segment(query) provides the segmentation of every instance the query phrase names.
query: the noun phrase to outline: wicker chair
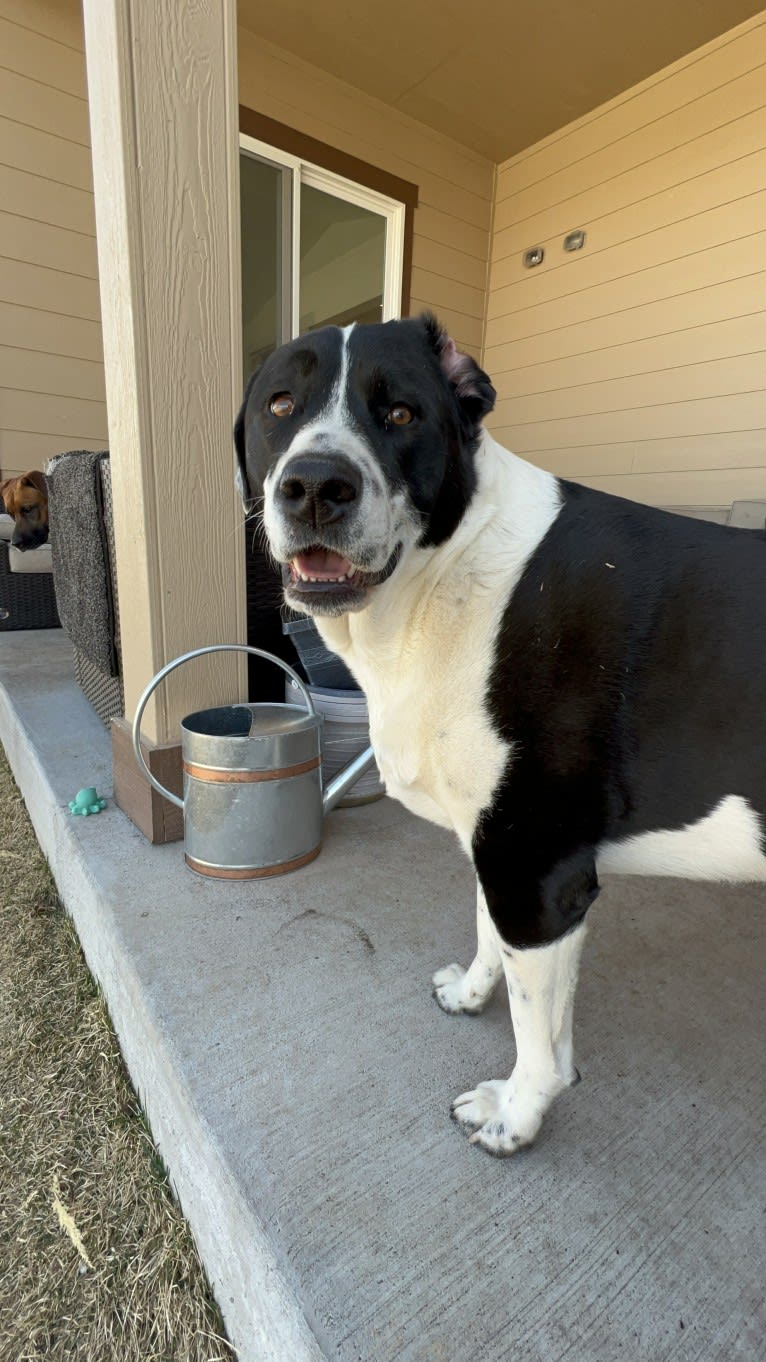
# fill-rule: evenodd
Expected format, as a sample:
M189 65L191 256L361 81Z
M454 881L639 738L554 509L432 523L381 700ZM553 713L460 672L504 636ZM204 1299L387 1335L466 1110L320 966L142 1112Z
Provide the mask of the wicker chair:
M61 627L57 610L52 571L23 571L26 555L21 556L21 570L12 571L10 558L11 554L10 538L13 530L13 520L8 516L0 514L0 631L44 629ZM42 552L37 550L30 550L32 554Z
M116 581L110 469L108 451L96 457L92 453L75 451L56 457L48 466L50 501L49 505L52 529L54 578L57 585L63 626L72 640L75 676L86 697L107 728L113 718L124 715L124 693L121 673L119 623ZM101 566L99 573L93 572L88 590L100 611L106 613L111 655L108 665L92 656L82 644L77 610L67 606L70 582L66 579L73 571L71 556L66 563L56 551L58 537L59 548L69 528L60 490L62 462L84 458L91 461L95 459L94 475L88 494L91 501L89 521L91 534L98 543L91 545Z

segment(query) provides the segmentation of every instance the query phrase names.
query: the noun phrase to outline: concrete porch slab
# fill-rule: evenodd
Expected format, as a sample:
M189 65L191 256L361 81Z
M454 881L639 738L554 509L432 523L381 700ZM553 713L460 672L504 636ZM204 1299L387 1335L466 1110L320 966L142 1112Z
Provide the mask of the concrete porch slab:
M630 880L610 881L594 910L576 1009L577 1059L585 1082L558 1099L535 1148L500 1163L474 1150L448 1116L450 1098L478 1081L510 1072L513 1045L506 1002L499 995L482 1018L447 1018L429 996L432 970L472 954L473 894L471 870L449 836L411 817L389 800L330 815L321 857L291 877L249 885L208 882L185 870L180 844L152 848L112 804L97 818L73 819L66 803L85 784L111 794L110 739L74 683L66 638L54 631L0 636L0 735L93 972L103 987L126 1059L195 1236L242 1362L610 1362L621 1357L717 1362L764 1357L764 1051L763 964L766 927L763 889Z

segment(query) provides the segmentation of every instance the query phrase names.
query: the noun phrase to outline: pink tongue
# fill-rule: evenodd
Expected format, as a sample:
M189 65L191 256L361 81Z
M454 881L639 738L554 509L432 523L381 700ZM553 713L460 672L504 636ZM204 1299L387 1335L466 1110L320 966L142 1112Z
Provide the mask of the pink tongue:
M303 575L313 577L322 580L332 580L351 573L351 564L340 555L332 551L318 549L309 553L297 555L293 562L298 572Z

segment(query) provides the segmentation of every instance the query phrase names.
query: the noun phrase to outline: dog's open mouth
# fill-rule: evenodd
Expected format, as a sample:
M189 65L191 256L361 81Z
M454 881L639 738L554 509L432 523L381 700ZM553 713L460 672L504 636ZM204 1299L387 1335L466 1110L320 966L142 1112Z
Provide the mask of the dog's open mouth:
M358 609L364 603L368 590L386 580L396 568L401 551L399 544L382 570L370 572L355 566L338 552L319 546L312 546L295 555L282 569L286 592L297 605L299 601L304 608L311 607L319 613L325 609L332 613L338 613L351 609Z

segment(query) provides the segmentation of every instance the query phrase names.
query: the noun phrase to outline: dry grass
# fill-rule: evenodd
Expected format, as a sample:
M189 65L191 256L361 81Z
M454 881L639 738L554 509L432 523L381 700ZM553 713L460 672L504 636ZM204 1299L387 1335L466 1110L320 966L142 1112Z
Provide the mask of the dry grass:
M0 1061L0 1355L4 1362L171 1362L227 1362L234 1357L186 1225L170 1194L167 1178L129 1082L103 1001L89 973L5 761L0 757Z

